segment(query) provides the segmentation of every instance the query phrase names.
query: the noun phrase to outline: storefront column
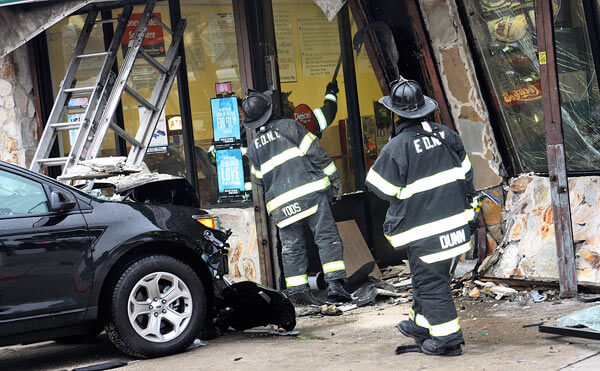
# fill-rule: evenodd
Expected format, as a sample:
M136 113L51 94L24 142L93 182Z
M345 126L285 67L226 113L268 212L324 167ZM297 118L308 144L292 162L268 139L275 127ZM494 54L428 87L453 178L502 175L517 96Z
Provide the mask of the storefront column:
M177 83L181 117L186 169L186 177L196 192L199 192L199 186L197 168L195 158L195 146L192 117L189 93L189 87L187 75L187 67L184 50L185 51L184 40L181 40L181 44L178 51L178 55L181 59L179 68L177 74ZM173 28L181 21L181 12L179 0L169 0L169 5L170 21Z
M568 298L577 295L577 283L573 236L569 198L568 181L566 169L566 159L564 147L561 114L561 107L555 56L554 30L551 0L537 0L535 6L535 13L543 108L550 185L558 262L560 293L560 298Z
M256 1L232 0L238 51L239 68L242 91L244 95L248 89L261 89L266 81L262 83L256 81L259 77L257 71L260 64L252 46L260 44L251 27L251 22L259 22L256 18L252 19L256 12L253 12L252 6L260 6L265 4L257 4ZM272 252L276 250L276 239L270 235L269 221L265 206L263 187L253 182L252 193L260 264L260 270L263 274L263 283L270 287L278 288L273 270L279 264L271 257L276 255ZM252 130L246 130L247 140L250 144L254 136Z

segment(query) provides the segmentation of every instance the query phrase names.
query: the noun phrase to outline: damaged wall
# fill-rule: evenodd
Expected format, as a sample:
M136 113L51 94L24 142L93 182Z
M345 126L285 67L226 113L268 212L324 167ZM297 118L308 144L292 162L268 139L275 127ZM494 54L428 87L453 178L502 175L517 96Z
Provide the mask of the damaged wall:
M228 278L237 281L249 280L263 284L266 284L266 278L260 268L260 258L258 248L258 243L256 226L253 208L220 208L218 209L207 209L206 211L219 217L226 229L231 229L233 233L228 241L230 245L230 251L228 256L229 262L229 271Z
M13 163L22 166L26 166L33 156L37 145L37 123L35 117L35 110L33 92L28 53L26 47L21 47L10 54L0 58L0 160Z
M474 184L477 190L499 185L502 181L500 166L501 160L490 123L488 112L482 97L471 56L456 6L455 0L419 0L422 13L431 41L433 53L457 129L469 154L474 170Z
M496 261L486 272L485 276L499 278L526 278L530 280L554 281L558 279L557 258L549 182L549 178L530 175L524 175L511 180L506 197L504 222L507 232L500 247L490 259L490 263ZM578 283L600 286L600 176L591 177L574 177L569 179L569 192L574 238L576 246L576 263Z

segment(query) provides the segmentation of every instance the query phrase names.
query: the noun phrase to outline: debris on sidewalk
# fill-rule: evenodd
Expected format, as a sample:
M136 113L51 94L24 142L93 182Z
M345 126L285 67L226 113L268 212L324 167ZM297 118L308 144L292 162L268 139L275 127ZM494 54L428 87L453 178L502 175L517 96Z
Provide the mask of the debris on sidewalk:
M275 326L271 325L269 325L268 329L268 333L272 335L283 336L296 336L300 333L299 332L298 330L285 331L287 330L280 328L275 328Z

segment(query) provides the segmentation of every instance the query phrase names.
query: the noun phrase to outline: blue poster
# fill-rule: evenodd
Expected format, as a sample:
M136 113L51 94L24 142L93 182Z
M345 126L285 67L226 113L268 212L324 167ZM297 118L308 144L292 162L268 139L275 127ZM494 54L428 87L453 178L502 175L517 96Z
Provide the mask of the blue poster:
M230 193L234 190L239 190L242 194L245 190L242 157L240 149L226 149L216 151L216 159L218 179L219 193Z
M229 97L225 98L215 98L211 99L211 105L214 141L218 142L223 140L227 142L241 139L240 138L240 120L236 97Z

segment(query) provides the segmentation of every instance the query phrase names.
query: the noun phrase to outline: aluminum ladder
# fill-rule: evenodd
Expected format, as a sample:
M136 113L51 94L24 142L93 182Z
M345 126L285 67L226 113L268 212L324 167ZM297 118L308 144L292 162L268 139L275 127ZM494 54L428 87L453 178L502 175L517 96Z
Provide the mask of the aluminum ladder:
M114 74L111 70L133 9L132 5L127 7L118 19L96 20L98 9L93 9L88 14L47 123L30 167L32 171L41 172L45 166L62 166L62 176L68 176L69 171L81 161L97 157L109 127L118 135L132 144L126 163L133 166L140 166L164 107L169 92L180 64L180 59L177 54L186 24L185 20L180 21L175 30L170 29L152 14L157 0L148 0L135 33L129 45L118 75ZM146 108L142 116L136 136L132 136L111 121L124 91ZM138 56L142 57L152 66L158 70L158 76L149 102L126 84ZM152 19L157 22L173 36L163 64L156 60L141 47L148 30L148 25ZM108 51L101 53L83 54L94 25L109 22L118 22ZM81 59L106 56L94 86L77 88L75 76ZM60 130L79 130L68 157L50 157L51 149ZM64 116L70 99L77 96L89 96L88 105L82 119L76 123L59 122Z

